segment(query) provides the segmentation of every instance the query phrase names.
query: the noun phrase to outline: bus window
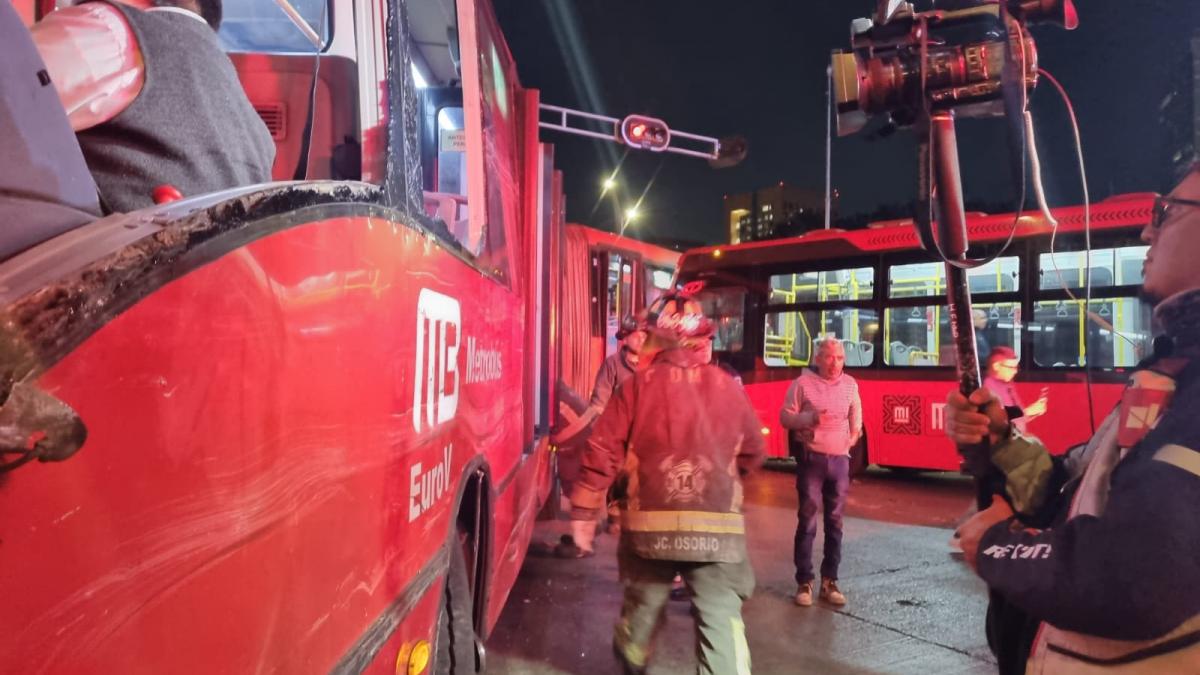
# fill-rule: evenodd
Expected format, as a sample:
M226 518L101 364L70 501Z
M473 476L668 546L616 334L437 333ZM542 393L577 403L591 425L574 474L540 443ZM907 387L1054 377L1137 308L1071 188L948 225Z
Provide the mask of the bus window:
M445 230L434 230L443 235L447 234L461 245L464 251L475 257L484 252L483 232L471 228L468 194L468 166L467 162L465 114L462 105L445 105L436 108L434 119L436 129L430 142L433 147L430 154L434 167L431 177L434 185L426 185L424 194L426 215L444 224ZM437 105L436 101L431 101L431 105Z
M1091 285L1095 288L1118 286L1139 286L1143 279L1143 265L1149 246L1127 246L1123 247L1094 250L1091 255ZM1049 290L1063 288L1082 289L1085 283L1086 254L1082 251L1044 253L1039 256L1039 290Z
M779 274L770 276L770 289L769 304L785 304L811 302L869 300L874 296L874 267L858 268L826 271Z
M885 310L884 363L894 366L953 366L956 362L955 348L950 330L948 312L945 306L939 305L889 308ZM1021 315L1019 303L974 304L974 309L983 310L987 315L987 325L975 329L983 338L980 342L989 350L999 346L1008 346L1019 354L1021 350ZM987 354L978 354L981 360L987 358Z
M464 112L461 106L441 108L437 114L437 179L436 192L465 197L467 193L467 181L465 123ZM465 218L466 214L462 212L461 216Z
M1029 327L1033 340L1033 355L1036 365L1049 368L1080 367L1086 364L1085 345L1083 329L1086 324L1094 359L1094 366L1101 369L1132 367L1149 354L1152 337L1150 306L1136 297L1092 300L1091 311L1097 317L1091 320L1081 311L1083 300L1041 301L1034 304L1034 320Z
M316 49L303 32L299 30L274 0L239 0L223 3L223 16L217 36L224 51L239 52L294 53L310 54ZM325 0L294 0L291 4L305 21L321 38L323 49L329 43L330 9Z
M874 309L832 308L816 310L778 312L766 314L764 332L764 364L773 367L792 367L809 365L815 352L815 345L819 340L832 337L842 342L846 356L845 365L849 367L873 366L875 337L879 328L878 315Z
M735 352L744 349L744 318L746 291L742 288L708 288L696 296L702 306L704 314L713 321L715 329L713 350L718 351Z
M945 274L945 264L938 262L911 263L890 266L888 278L888 298L941 296L946 293ZM1019 262L1016 256L1001 258L967 272L969 286L972 293L1013 292L1019 290Z
M621 320L624 316L633 314L632 298L633 292L632 263L630 259L615 253L608 253L608 271L606 285L607 296L606 331L606 354L614 354L617 349L617 334Z
M645 292L644 303L643 307L648 307L663 294L671 289L672 273L670 270L644 265L643 267L645 276L644 285Z

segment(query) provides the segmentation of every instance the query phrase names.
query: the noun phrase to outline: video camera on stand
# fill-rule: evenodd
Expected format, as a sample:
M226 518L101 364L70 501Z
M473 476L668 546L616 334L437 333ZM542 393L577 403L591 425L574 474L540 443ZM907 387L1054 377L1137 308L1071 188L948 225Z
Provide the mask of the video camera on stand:
M832 53L831 76L839 136L861 131L871 117L886 115L890 124L912 128L918 137L918 204L916 226L922 246L945 260L949 317L958 359L959 388L966 396L980 387L981 378L975 340L966 270L982 263L966 259L968 245L955 128L955 117L1003 117L1008 124L1010 170L1021 195L1019 208L1024 205L1027 101L1038 77L1036 45L1027 27L1046 22L1071 30L1079 23L1072 0L982 0L954 2L952 8L915 11L911 3L898 0L879 0L874 17L855 19L851 24L851 50ZM992 495L990 461L987 447L961 448L964 470L976 478L979 508L987 507Z

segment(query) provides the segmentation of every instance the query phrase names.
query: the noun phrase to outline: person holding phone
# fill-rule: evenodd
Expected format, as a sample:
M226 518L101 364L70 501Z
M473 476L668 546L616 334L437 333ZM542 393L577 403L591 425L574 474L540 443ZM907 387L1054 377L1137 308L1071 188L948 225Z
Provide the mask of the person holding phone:
M1043 386L1039 398L1033 403L1027 406L1023 405L1014 385L1013 381L1019 370L1019 358L1012 348L1005 346L998 346L991 351L987 358L984 386L993 393L1005 410L1016 429L1025 434L1029 422L1047 412L1048 396L1048 389Z

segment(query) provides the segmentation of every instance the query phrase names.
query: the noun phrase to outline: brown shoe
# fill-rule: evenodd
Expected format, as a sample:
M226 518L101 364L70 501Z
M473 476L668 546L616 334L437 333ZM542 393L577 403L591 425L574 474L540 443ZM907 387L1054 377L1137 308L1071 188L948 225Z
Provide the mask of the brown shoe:
M830 579L823 579L821 584L820 595L821 600L836 606L842 606L846 604L847 600L844 594L838 589L836 580Z
M801 584L797 593L794 598L794 601L797 606L806 607L813 605L813 589L812 584L810 581L809 583Z

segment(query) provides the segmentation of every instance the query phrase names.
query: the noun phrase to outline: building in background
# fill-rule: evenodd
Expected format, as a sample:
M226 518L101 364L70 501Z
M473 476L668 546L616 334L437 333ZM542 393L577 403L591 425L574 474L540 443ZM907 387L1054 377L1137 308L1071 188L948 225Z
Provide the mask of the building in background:
M1162 164L1167 173L1161 178L1159 190L1166 190L1177 181L1179 175L1196 156L1200 146L1200 32L1194 34L1188 43L1190 48L1172 64L1168 91L1159 104L1159 120L1162 131Z
M724 222L728 230L730 244L800 235L805 231L824 226L824 190L794 187L781 182L777 185L750 192L724 196ZM836 214L836 190L834 210Z

